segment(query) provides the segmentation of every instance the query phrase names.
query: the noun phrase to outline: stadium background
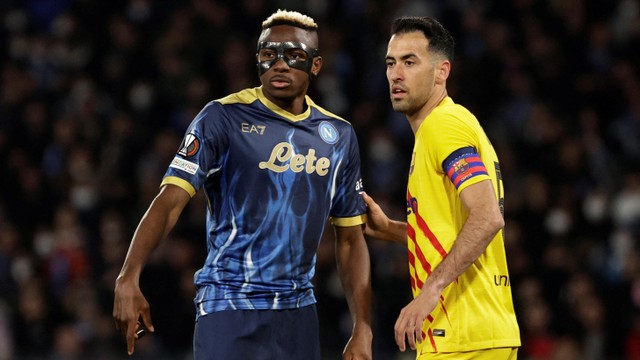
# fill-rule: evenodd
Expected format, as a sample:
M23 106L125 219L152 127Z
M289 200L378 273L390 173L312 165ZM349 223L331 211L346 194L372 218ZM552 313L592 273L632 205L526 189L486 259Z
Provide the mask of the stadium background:
M359 135L366 189L396 218L404 217L404 190L413 137L404 117L390 110L383 64L390 21L395 15L431 15L441 20L458 41L448 93L478 116L501 157L506 190L506 234L512 287L523 339L520 359L640 359L640 67L640 6L638 1L576 0L449 1L371 0L264 1L260 0L126 0L116 1L63 0L2 0L0 12L0 359L125 359L125 346L111 319L113 285L137 222L150 202L190 120L207 101L259 83L252 58L261 20L278 8L303 11L319 22L324 68L310 91L316 102L351 121ZM201 195L189 204L173 234L153 255L143 275L142 287L151 303L157 333L141 340L132 359L189 359L193 319L191 278L203 258L204 204ZM374 358L379 359L411 359L396 352L393 340L393 324L400 308L410 300L405 249L371 240L374 299ZM337 359L350 331L350 321L335 269L330 231L319 248L316 280L324 357Z

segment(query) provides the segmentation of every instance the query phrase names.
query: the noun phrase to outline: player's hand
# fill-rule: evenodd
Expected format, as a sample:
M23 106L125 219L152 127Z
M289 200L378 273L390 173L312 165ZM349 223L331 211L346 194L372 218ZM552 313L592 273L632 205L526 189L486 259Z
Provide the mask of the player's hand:
M140 337L136 331L143 325L138 321L141 317L144 325L149 331L154 332L154 328L151 320L149 304L141 292L137 283L119 278L117 279L114 294L114 298L113 317L115 321L116 329L120 331L127 343L127 351L129 355L133 355L135 342Z
M386 232L389 227L390 220L379 205L374 201L375 200L363 191L361 195L367 206L367 221L365 229L365 234L374 238L383 239L387 237Z
M372 360L372 334L370 330L366 331L354 331L345 348L342 355L343 360Z
M394 327L396 344L398 345L400 351L404 352L406 348L405 338L409 342L409 346L412 350L416 350L416 342L421 343L424 339L424 335L422 330L424 321L435 308L439 300L439 294L434 295L430 295L423 291L418 296L402 309Z

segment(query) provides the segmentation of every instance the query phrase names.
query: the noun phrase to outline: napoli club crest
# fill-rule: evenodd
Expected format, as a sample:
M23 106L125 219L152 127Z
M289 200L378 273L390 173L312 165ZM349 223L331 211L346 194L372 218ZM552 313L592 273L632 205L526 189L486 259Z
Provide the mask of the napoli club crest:
M331 124L328 122L324 121L319 125L318 130L319 134L323 141L329 144L334 144L338 141L339 137L337 129Z

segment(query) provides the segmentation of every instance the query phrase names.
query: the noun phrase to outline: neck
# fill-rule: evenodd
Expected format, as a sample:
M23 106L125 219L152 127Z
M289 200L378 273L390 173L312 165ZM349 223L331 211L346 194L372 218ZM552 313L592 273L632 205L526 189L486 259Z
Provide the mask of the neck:
M407 114L406 116L408 120L414 134L416 133L422 123L426 118L442 101L442 100L448 96L446 88L442 88L442 90L434 94L425 104L422 108L416 112L412 114Z
M306 103L303 98L297 98L292 101L281 100L277 99L270 99L272 102L282 109L294 115L298 115L303 113L306 109Z
M297 115L301 114L306 110L307 106L306 101L304 95L292 99L290 98L284 98L276 97L269 93L263 90L263 96L272 103L281 109L293 115Z
M278 96L274 94L269 91L265 91L264 87L262 87L261 90L264 97L272 103L281 109L293 115L299 115L303 113L307 110L306 97L306 91L301 93L294 96L287 94L282 94L282 96Z

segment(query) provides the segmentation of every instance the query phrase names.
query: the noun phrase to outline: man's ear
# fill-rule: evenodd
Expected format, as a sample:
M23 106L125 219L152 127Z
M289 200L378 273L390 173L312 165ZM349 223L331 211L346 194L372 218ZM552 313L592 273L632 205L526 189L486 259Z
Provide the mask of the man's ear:
M435 79L436 83L441 84L441 83L445 83L449 76L451 68L451 64L449 60L444 60L439 63L439 64L436 70Z
M312 67L310 71L314 77L318 75L321 69L323 62L323 60L321 56L317 56L313 58L313 60Z

